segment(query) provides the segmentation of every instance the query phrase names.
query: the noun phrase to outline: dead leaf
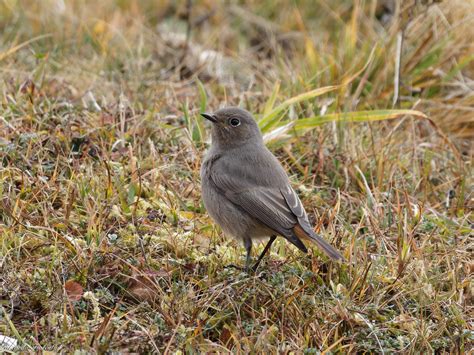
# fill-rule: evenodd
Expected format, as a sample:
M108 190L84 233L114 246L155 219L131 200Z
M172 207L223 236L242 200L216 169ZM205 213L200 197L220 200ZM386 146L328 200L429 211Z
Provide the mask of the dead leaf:
M225 325L221 333L219 338L223 345L224 344L226 347L231 348L232 348L233 344L233 337L231 332L227 325Z
M84 292L83 287L77 282L73 280L67 280L64 286L69 301L73 302L78 301L81 299Z
M130 295L134 298L139 301L154 301L158 295L157 288L156 284L154 280L157 277L161 277L168 276L168 272L165 270L156 271L152 270L145 270L138 273L134 273L131 278L129 285L128 291Z

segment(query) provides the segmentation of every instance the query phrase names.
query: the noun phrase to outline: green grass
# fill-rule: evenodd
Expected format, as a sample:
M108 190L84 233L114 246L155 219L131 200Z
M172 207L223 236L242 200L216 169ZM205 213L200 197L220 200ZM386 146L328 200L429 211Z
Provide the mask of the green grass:
M104 0L100 3L52 0L41 2L11 0L0 3L0 334L18 340L17 350L74 351L201 352L392 353L467 353L472 351L472 225L472 172L473 104L474 2L457 0L426 6L406 6L384 27L377 19L376 1L245 1L233 6L210 1L174 2ZM209 139L208 128L198 113L226 105L240 105L254 112L272 150L283 163L317 230L342 252L349 263L342 265L332 263L315 247L306 255L279 239L254 276L224 267L229 263L244 263L244 247L225 237L208 216L200 199L199 167ZM398 103L393 107L397 33L404 30Z

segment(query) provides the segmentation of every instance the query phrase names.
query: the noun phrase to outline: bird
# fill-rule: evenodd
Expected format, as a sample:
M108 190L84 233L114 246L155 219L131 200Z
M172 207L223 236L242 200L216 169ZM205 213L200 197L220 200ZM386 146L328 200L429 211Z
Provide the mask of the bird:
M203 203L210 217L220 226L224 233L242 242L246 250L245 271L256 271L262 259L271 247L277 236L281 236L306 254L308 250L302 240L314 242L327 256L336 261L344 261L344 257L332 246L313 230L301 201L291 185L287 174L279 161L264 144L262 133L251 113L238 107L226 107L211 113L200 113L203 117L211 122L211 145L203 159L200 172ZM268 242L254 265L250 267L252 259L251 254L253 241L260 241L268 238ZM241 269L234 265L229 265Z

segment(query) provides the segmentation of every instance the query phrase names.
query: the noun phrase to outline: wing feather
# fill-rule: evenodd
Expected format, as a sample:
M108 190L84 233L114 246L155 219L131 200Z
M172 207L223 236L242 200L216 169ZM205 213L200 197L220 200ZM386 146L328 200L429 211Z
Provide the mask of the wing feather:
M304 252L308 250L300 239L305 237L315 242L333 259L341 259L342 257L337 251L320 237L314 233L310 224L305 210L299 198L290 185L286 173L270 152L269 159L261 159L257 162L266 161L271 166L264 166L257 164L236 165L230 160L218 160L215 164L222 164L217 168L211 170L210 176L215 185L225 197L238 206L272 230L284 237ZM275 175L261 174L265 171L273 171Z
M291 210L297 217L299 223L294 227L294 231L297 236L301 238L309 239L314 242L330 257L335 260L344 260L341 254L333 247L320 236L315 233L308 219L307 214L299 198L290 185L285 188L281 189L282 195L283 195L288 206Z

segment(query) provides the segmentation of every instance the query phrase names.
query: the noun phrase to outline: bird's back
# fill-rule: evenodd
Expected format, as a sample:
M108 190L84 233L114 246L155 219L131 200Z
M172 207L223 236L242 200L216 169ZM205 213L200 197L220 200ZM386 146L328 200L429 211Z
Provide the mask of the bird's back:
M262 187L279 189L289 185L289 180L285 171L277 159L263 144L259 144L258 149L250 144L221 153L221 157L210 156L208 160L212 161L212 169L219 173L225 172L227 178L233 181L241 189Z

